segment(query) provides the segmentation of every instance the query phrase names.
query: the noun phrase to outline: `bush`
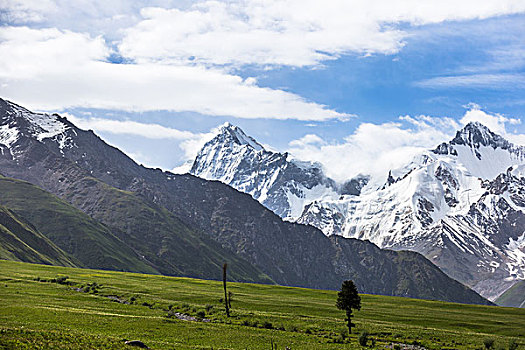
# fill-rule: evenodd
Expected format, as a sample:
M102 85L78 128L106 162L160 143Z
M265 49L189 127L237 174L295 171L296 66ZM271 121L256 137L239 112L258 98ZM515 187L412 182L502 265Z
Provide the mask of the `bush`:
M143 301L142 306L149 307L151 309L152 309L154 305L153 303L144 302Z
M362 331L358 339L359 344L362 346L367 346L369 333L366 331Z
M508 350L516 350L518 347L518 345L516 341L515 340L511 340L509 343L508 348Z
M206 315L205 311L201 310L197 312L197 316L200 318L204 318Z
M253 321L253 322L249 320L243 320L241 323L241 325L251 327L258 327L258 321Z
M494 345L494 339L488 338L483 340L483 343L486 349L492 349Z
M56 283L61 284L69 284L69 282L67 282L68 276L61 276L56 279Z
M205 309L207 313L211 313L211 312L214 307L214 306L210 304L206 304Z
M264 321L262 325L263 328L268 329L273 329L273 327L272 323L268 322L269 321Z
M345 336L342 334L340 334L333 339L333 342L336 343L341 344L345 342Z
M401 350L401 346L399 344L395 344L393 348L395 350Z
M287 330L291 332L297 332L298 330L298 328L294 325L290 325L292 326L289 326Z

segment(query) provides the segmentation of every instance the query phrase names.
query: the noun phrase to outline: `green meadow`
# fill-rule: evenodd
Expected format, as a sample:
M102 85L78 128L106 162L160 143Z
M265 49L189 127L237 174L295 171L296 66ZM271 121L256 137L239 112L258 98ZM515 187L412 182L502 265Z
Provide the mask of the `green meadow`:
M456 349L485 349L485 342L494 341L493 349L508 349L513 344L525 349L525 309L470 305L362 294L362 310L354 312L355 331L349 337L345 331L344 313L335 307L336 291L330 291L254 284L228 283L228 290L232 292L232 317L226 317L222 300L223 295L222 282L165 276L48 266L6 261L0 261L0 349L134 349L124 344L125 340L140 340L152 349L286 349L363 349L358 340L360 334L365 331L369 332L367 348ZM178 314L193 316L197 321L180 320ZM217 278L221 278L221 271L217 271Z

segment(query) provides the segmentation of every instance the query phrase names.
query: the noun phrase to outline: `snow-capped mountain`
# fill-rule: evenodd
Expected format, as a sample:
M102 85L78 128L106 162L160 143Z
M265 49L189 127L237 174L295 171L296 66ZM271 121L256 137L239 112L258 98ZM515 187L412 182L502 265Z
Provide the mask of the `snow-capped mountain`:
M337 198L339 194L339 189L335 182L324 175L320 164L295 160L288 154L269 151L252 138L248 136L239 128L228 123L220 127L218 134L201 149L196 158L190 171L191 174L210 180L218 180L250 195L271 210L283 218L291 220L299 217L303 211L305 205L315 200L326 198Z
M52 141L61 152L65 148L75 147L71 133L76 136L75 130L71 128L71 124L65 119L56 114L51 115L43 113L33 113L22 107L10 102L1 100L0 110L5 111L0 122L0 152L2 155L7 152L13 157L16 157L17 147L16 142L28 137L36 138L40 142L44 142Z
M399 169L392 169L380 185L364 176L340 185L324 176L319 165L297 166L298 161L290 160L290 155L269 152L239 129L230 125L224 127L219 135L205 146L195 161L192 173L206 178L219 180L249 194L283 217L320 228L326 234L369 240L381 247L399 250L408 249L422 253L453 277L471 286L485 296L494 299L519 279L525 279L525 181L523 167L525 163L525 148L514 145L479 123L470 123L460 130L452 140L415 157L411 163ZM299 216L299 208L304 208Z

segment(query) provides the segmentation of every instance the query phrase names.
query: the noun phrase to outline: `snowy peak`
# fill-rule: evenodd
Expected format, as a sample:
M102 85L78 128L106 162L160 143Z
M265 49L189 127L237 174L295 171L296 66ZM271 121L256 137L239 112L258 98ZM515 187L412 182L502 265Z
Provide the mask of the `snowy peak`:
M462 129L457 132L455 138L451 142L451 144L468 146L472 148L478 148L481 146L493 147L494 149L499 148L506 149L510 148L511 144L501 136L494 133L488 128L479 122L470 122Z
M432 151L438 158L442 158L468 170L471 175L484 179L493 179L511 166L525 164L525 147L512 144L501 136L493 132L480 123L475 122L468 124L462 129L457 132L455 137L449 143L443 143Z
M339 197L337 185L330 179L325 176L320 164L292 159L287 153L272 152L264 149L256 140L246 134L239 128L228 123L219 128L219 133L200 150L189 173L208 180L217 180L229 185L240 191L247 193L280 216L284 218L296 218L302 214L304 206L315 199Z
M256 140L249 136L245 134L242 129L229 123L226 123L219 128L219 133L210 143L219 143L233 142L241 146L246 145L252 148L257 151L263 150L264 149Z
M481 158L481 154L479 150L484 147L489 147L494 150L499 149L508 151L522 157L525 153L524 147L519 147L514 145L501 136L493 132L486 126L478 122L469 122L463 129L459 130L451 141L447 143L443 143L431 152L437 154L458 156L458 146L463 146L472 150L479 160Z

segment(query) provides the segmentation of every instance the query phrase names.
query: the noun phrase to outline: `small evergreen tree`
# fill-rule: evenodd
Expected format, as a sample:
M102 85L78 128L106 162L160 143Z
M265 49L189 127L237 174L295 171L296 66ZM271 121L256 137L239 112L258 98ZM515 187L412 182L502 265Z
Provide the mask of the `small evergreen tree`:
M356 286L352 280L347 280L342 283L341 291L338 294L336 305L338 309L346 311L346 318L349 334L351 334L351 329L356 325L351 322L352 314L352 309L360 310L361 306L361 299L358 293Z

